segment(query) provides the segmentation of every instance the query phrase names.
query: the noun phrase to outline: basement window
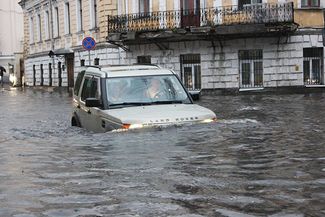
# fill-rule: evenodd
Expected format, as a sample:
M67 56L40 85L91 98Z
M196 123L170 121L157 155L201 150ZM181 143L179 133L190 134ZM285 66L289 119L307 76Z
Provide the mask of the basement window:
M137 59L137 63L140 64L151 64L151 56L138 56Z

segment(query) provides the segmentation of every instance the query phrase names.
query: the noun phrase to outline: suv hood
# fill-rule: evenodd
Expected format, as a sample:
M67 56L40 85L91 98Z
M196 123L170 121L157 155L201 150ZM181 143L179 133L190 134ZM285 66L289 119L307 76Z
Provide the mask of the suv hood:
M124 124L143 124L144 126L157 125L163 125L183 123L189 122L197 122L216 118L215 113L208 109L198 105L194 104L173 104L169 105L156 105L144 106L128 107L116 109L105 110L104 113L111 117L120 121Z

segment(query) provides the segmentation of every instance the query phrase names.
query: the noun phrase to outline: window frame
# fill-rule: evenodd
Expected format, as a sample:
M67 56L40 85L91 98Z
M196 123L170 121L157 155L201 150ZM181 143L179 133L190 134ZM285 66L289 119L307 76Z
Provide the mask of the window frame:
M263 2L262 0L238 0L238 7L239 9L243 9L247 6L258 5L262 4ZM249 1L249 3L247 2ZM260 2L257 2L258 1Z
M31 44L35 42L34 29L34 18L35 17L31 16L29 22L29 32L30 36L29 34L30 44Z
M55 26L54 24L55 28L55 32L54 37L56 38L60 36L60 32L59 29L60 31L59 16L59 10L58 6L55 6L54 9L55 17L54 22L55 20Z
M75 82L74 89L74 94L75 96L79 96L81 87L82 87L82 82L85 75L85 72L87 71L83 70L79 73L78 74Z
M50 34L51 36L50 29L50 25L51 27L50 20L50 15L49 10L46 10L44 13L44 18L45 16L44 22L45 26L44 24L45 28L45 38L46 40L50 39Z
M201 54L197 53L191 53L189 54L184 54L180 55L181 78L181 80L184 85L185 89L190 90L201 90L203 85L202 80ZM190 69L190 71L186 71L186 69Z
M83 15L82 0L76 0L77 2L76 1L77 8L76 6L77 16L77 31L79 32L83 31Z
M37 15L37 23L38 37L38 41L41 42L42 42L42 20L41 15L39 12Z
M151 64L152 60L151 62L152 57L149 55L144 55L140 56L137 56L137 64Z
M80 103L81 101L84 105L86 100L86 99L90 97L88 96L87 98L83 98L83 93L86 83L86 79L89 79L89 81L95 79L97 80L97 84L98 98L95 99L97 99L101 101L102 101L101 96L102 96L101 89L101 81L100 77L89 75L84 75L83 79L82 86L81 90L79 90L80 94Z
M319 8L320 6L320 0L317 0L317 5L312 5L313 1L314 0L301 0L300 4L301 2L301 8ZM306 1L307 4L305 5L303 5L303 1L304 3Z
M65 14L64 19L65 29L65 33L66 35L71 34L71 26L70 11L70 4L69 2L65 2L64 7L64 12Z
M239 87L240 89L251 88L263 88L264 86L264 72L265 74L264 67L264 50L262 49L246 49L244 50L238 50L239 76ZM244 71L244 65L249 65L249 71ZM244 72L248 72L249 77L246 78L242 77L245 75ZM245 83L243 82L247 79L250 83ZM258 64L261 64L260 67L258 67Z
M322 47L305 47L307 48L303 48L303 71L304 79L303 77L304 85L324 85L324 51ZM317 67L319 71L315 73L313 66L315 61L319 61L319 66ZM308 66L308 80L306 80L307 71L305 71L305 66ZM307 63L308 61L308 65L306 65ZM316 77L315 79L315 75L317 75Z
M90 29L94 29L98 28L98 4L97 0L90 0L90 12L91 24Z
M150 0L139 0L139 12L140 14L144 14L145 15L150 13Z

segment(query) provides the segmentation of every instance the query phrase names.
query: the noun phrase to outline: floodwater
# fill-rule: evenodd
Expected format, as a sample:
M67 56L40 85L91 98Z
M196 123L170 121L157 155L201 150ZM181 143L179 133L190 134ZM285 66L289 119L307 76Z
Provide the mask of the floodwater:
M325 94L256 95L236 96L204 96L198 103L215 111L219 119L217 123L196 125L138 132L127 132L95 134L70 126L71 98L65 93L29 90L0 90L0 216L30 217L37 216L63 217L68 216L91 217L100 216L175 216L190 217L213 216L249 217L254 216L288 217L301 216L325 216Z

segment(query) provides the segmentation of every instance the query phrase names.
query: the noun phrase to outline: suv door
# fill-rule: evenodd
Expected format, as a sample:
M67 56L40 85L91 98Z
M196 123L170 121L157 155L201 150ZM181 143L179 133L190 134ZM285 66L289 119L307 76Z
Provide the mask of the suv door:
M80 91L82 86L81 85L84 77L85 71L86 70L84 70L79 73L75 82L74 88L73 91L73 112L71 122L72 126L76 126L81 127L80 120L79 121L80 105Z
M86 99L89 98L95 98L101 101L102 101L101 96L101 92L100 79L99 77L86 75L84 79L81 91L80 98L80 103L79 116L81 124L81 126L87 129L95 132L99 132L102 131L101 123L100 114L101 109L96 107L87 107L85 104Z

